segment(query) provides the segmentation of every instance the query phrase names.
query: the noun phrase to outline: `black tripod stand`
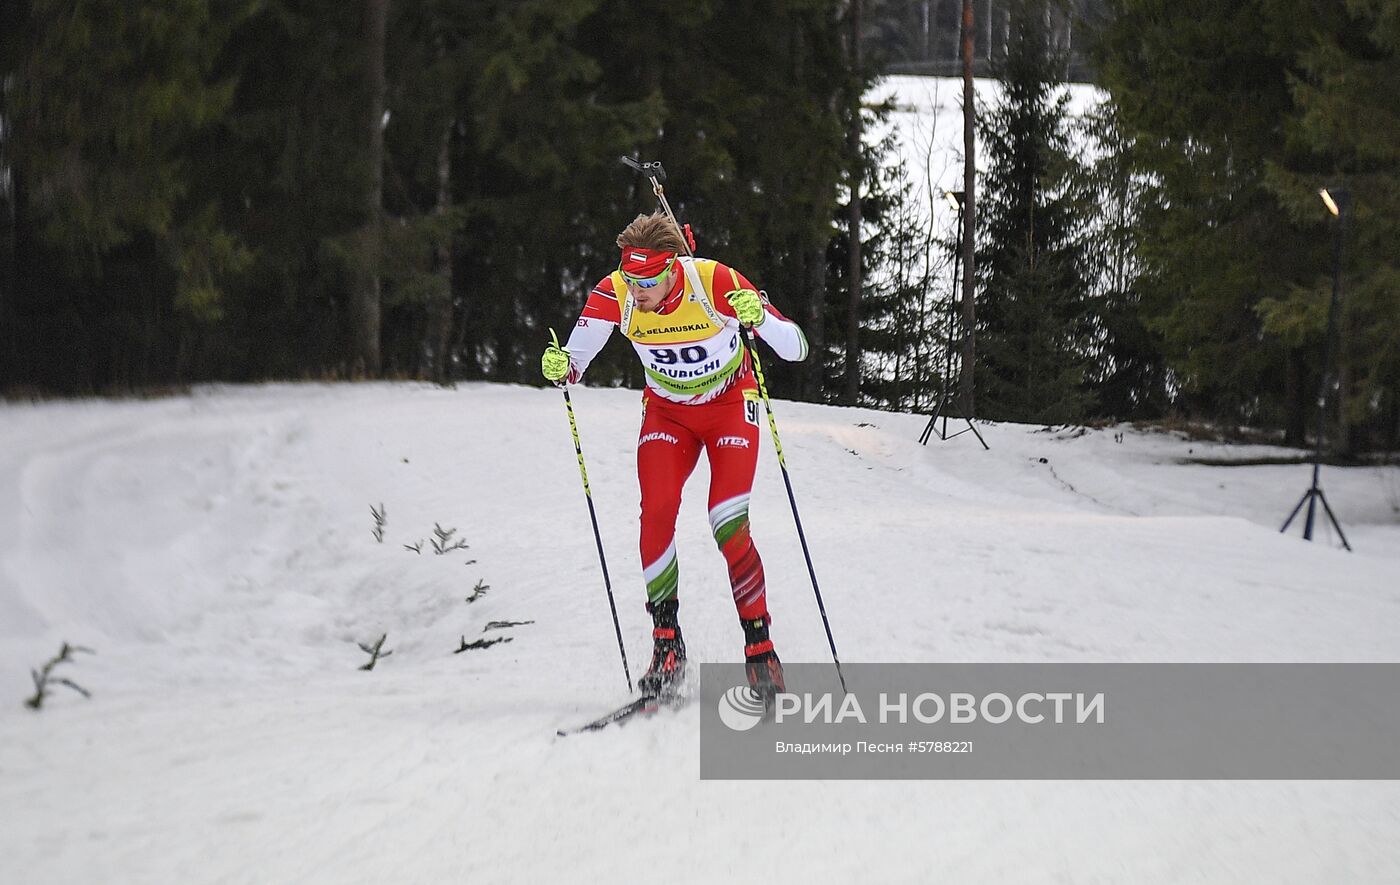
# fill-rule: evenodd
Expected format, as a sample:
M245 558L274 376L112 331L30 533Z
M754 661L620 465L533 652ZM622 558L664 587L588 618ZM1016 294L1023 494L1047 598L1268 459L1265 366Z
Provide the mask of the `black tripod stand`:
M1330 190L1324 188L1319 194L1335 217L1333 235L1333 284L1323 348L1323 369L1318 401L1316 436L1311 486L1303 495L1279 531L1285 532L1306 502L1307 510L1304 525L1304 539L1311 542L1317 502L1321 502L1324 511L1341 540L1345 550L1352 550L1319 484L1320 463L1323 449L1327 398L1329 387L1331 343L1341 291L1341 271L1344 228L1350 203L1350 194L1344 187Z
M1312 485L1303 495L1279 531L1285 532L1305 502L1308 506L1304 524L1304 539L1311 541L1313 529L1316 505L1320 501L1326 515L1340 538L1345 549L1352 550L1335 516L1328 503L1324 493L1318 484L1319 464L1315 461L1313 465L1313 476Z
M945 377L944 388L939 401L919 439L920 443L926 445L933 434L937 434L938 438L944 441L969 432L974 433L985 449L989 450L989 447L969 418L963 417L966 427L951 434L948 433L948 417L943 411L949 400L948 382ZM941 429L935 427L941 416L942 424Z
M950 383L952 350L956 320L956 311L961 253L961 248L955 251L952 291L949 304L944 370L940 398L928 422L919 439L920 443L926 445L934 432L942 441L970 432L974 433L985 449L990 449L968 416L963 418L967 427L950 435L947 430L948 418L944 411L951 399ZM949 191L946 195L956 202L957 213L958 242L962 243L964 193ZM941 416L942 420L941 430L934 427Z

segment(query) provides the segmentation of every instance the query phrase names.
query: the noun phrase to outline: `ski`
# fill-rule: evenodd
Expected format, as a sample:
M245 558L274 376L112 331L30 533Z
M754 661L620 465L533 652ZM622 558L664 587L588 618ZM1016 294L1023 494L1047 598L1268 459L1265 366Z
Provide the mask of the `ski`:
M655 697L640 697L584 725L572 728L562 728L557 731L558 736L563 736L602 729L612 724L623 722L640 713L654 713L660 704Z
M679 707L685 700L683 695L664 700L656 697L644 696L635 699L620 707L582 726L557 729L557 736L565 736L603 729L610 725L625 723L638 715L651 716L664 706L672 708Z

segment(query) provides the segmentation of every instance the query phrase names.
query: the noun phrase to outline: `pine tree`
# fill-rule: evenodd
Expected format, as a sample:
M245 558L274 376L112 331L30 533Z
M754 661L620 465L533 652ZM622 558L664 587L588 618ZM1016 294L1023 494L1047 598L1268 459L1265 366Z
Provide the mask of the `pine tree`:
M981 233L976 270L981 291L977 306L977 414L1004 420L1059 423L1081 420L1092 410L1093 398L1087 383L1095 318L1085 274L1085 254L1080 213L1072 183L1077 167L1070 148L1065 95L1054 88L1064 64L1050 43L1044 3L1018 0L1012 11L1005 55L996 65L1003 97L979 124L989 162L980 207Z
M1323 228L1345 224L1342 321L1333 348L1333 375L1340 395L1333 404L1340 432L1330 434L1332 443L1344 451L1370 446L1395 447L1400 438L1400 253L1400 99L1400 0L1366 0L1314 11L1299 39L1301 71L1291 86L1295 107L1288 120L1289 153L1269 167L1268 186L1299 226L1324 243L1336 232ZM1331 265L1320 261L1315 271L1283 295L1266 299L1259 305L1266 331L1297 344L1320 350L1331 293ZM1354 215L1335 221L1325 212L1316 192L1323 186L1350 188ZM1275 15L1302 11L1279 8Z
M491 26L474 32L466 50L472 71L458 107L465 124L459 161L463 170L459 192L464 220L458 264L458 292L464 301L461 357L467 376L540 383L538 359L553 326L564 336L595 281L616 266L615 234L641 209L628 206L628 190L636 185L617 158L632 151L637 139L658 128L663 117L660 98L645 88L622 90L609 78L611 64L629 60L628 39L665 46L651 30L635 28L636 14L608 27L609 16L624 11L593 0L511 5L491 4L477 17ZM589 380L603 380L608 370L601 363Z
M846 339L845 367L841 400L850 406L859 402L862 373L861 312L865 275L863 257L862 185L864 177L864 163L862 91L851 88L848 95L846 115L846 143L847 183L850 193L846 203L846 220L848 263L845 327ZM850 69L859 74L864 63L862 24L863 0L849 0L847 11L848 20L847 51Z
M917 204L917 196L905 162L885 166L870 191L871 219L880 232L868 241L872 269L862 315L864 357L869 366L862 384L862 402L879 408L920 411L933 404L942 389L944 365L938 359L945 346L946 303L937 297L935 271L945 269L932 263L937 249L931 230L928 209Z
M378 376L381 369L381 275L383 260L383 186L386 77L385 73L389 0L363 0L362 36L359 41L365 77L361 131L367 143L363 150L368 173L363 192L363 224L359 238L360 268L351 287L349 305L351 340L351 364L356 375Z
M873 106L864 102L883 59L848 53L850 79L846 88L847 114L860 122L847 124L845 150L847 169L827 251L829 264L826 312L830 319L820 357L824 364L823 397L829 402L897 408L906 392L911 398L915 390L906 356L914 346L918 315L909 305L920 295L918 244L928 232L916 205L907 165L892 162L898 144L893 132L877 142L870 142L864 134L884 127L894 108L892 99ZM852 6L849 15L858 18L859 10Z
M1225 4L1196 0L1110 0L1110 12L1096 42L1097 66L1127 137L1134 141L1134 169L1152 183L1137 221L1142 269L1134 285L1146 329L1160 338L1176 390L1175 409L1235 425L1288 427L1300 435L1304 412L1317 388L1303 381L1308 355L1295 342L1266 332L1258 308L1265 299L1285 294L1325 262L1325 245L1294 224L1265 186L1264 169L1284 153L1281 125L1292 103L1287 83L1296 70L1297 33L1305 29L1309 3L1287 0L1288 9L1267 12L1259 1Z
M15 291L10 317L15 329L11 362L19 379L69 390L140 384L173 375L183 325L212 323L222 315L226 284L246 263L247 253L219 218L217 206L198 187L198 170L188 159L215 129L229 108L234 85L212 62L250 6L238 0L182 0L157 6L124 4L113 0L75 5L44 0L8 5L0 78L5 81L5 164L14 192Z
M466 3L456 0L394 4L389 24L388 81L389 124L386 129L385 218L382 342L385 374L450 381L457 365L454 343L461 329L461 314L471 292L470 282L456 273L464 214L460 182L471 177L461 158L466 127L462 106L473 74L471 49L486 11L481 2Z
M355 354L350 305L356 279L367 272L362 248L367 196L373 174L366 131L369 86L364 75L363 6L325 0L265 0L232 37L217 63L239 84L215 145L194 157L204 187L252 254L252 262L228 302L225 320L197 346L204 372L215 377L245 378L347 376L355 370Z
M1088 219L1086 253L1089 257L1088 278L1097 306L1093 359L1088 382L1097 402L1095 416L1120 420L1157 418L1170 406L1170 378L1159 337L1145 326L1142 314L1143 245L1140 222L1146 206L1160 204L1161 195L1150 177L1138 170L1138 145L1125 134L1115 108L1110 102L1089 113L1079 124L1094 159L1082 168L1078 186L1084 196L1078 204Z

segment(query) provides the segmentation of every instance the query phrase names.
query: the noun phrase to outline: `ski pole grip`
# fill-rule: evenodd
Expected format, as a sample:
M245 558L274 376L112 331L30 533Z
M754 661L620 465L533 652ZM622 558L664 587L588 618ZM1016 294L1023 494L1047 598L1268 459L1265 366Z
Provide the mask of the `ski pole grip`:
M630 157L624 156L619 158L620 162L625 165L644 175L652 176L661 181L666 181L666 176L662 165L659 161L647 162L641 162Z

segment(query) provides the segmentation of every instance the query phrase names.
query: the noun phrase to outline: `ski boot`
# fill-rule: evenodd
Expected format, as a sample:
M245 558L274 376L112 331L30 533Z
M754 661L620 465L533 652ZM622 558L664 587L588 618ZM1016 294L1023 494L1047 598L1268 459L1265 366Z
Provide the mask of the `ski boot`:
M771 710L779 693L785 692L783 669L768 634L769 616L741 620L745 635L746 672L751 689L760 697L766 710Z
M638 679L638 689L643 696L666 700L672 699L678 691L684 676L686 656L685 646L677 620L678 600L674 598L657 603L648 603L646 607L653 617L654 623L653 635L654 643L653 657L649 669Z

